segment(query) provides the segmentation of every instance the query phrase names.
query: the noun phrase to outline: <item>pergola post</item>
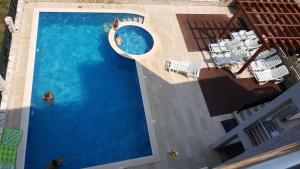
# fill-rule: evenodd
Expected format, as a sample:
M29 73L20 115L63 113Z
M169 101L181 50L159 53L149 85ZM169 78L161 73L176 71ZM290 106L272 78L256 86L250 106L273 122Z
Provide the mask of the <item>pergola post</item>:
M263 45L254 53L252 57L248 60L247 61L243 66L237 73L238 74L242 73L249 65L252 61L254 61L257 56L264 50L266 49L266 46L264 42Z
M237 17L239 14L241 10L240 9L239 7L238 9L231 19L228 23L225 28L222 32L218 38L219 39L221 39L228 30L230 26Z

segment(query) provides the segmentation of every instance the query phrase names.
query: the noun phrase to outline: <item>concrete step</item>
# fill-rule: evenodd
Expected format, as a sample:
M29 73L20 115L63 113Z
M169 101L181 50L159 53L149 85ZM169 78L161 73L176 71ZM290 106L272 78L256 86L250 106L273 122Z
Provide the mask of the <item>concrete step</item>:
M240 124L244 121L240 114L238 114L236 110L235 112L234 110L233 115L239 124Z
M252 116L258 112L264 107L265 107L266 103L263 104L259 105L258 105L245 110L239 112L239 113L243 120L247 120L248 118Z
M139 17L138 20L139 23L143 24L144 20L142 17Z
M249 112L251 111L248 109L246 110L244 110L238 113L245 119L243 120L247 120L251 115Z

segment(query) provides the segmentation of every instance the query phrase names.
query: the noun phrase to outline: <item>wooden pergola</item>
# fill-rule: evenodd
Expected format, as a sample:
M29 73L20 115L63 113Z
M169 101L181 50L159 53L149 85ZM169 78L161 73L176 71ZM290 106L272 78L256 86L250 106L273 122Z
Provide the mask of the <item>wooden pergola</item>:
M219 38L222 38L228 30L230 26L233 22L238 16L244 16L248 22L251 29L255 31L256 34L261 41L262 45L254 54L243 66L238 72L238 74L242 73L257 56L261 52L268 48L281 48L284 52L288 53L288 51L295 51L300 49L300 9L299 5L293 0L235 0L238 8L234 15L229 22L226 27L220 35Z

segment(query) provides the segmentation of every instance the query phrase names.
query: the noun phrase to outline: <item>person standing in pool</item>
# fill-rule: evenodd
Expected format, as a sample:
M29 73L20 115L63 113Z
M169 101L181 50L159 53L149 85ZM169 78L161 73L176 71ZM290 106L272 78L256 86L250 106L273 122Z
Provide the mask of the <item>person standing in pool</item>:
M53 160L52 160L51 164L48 164L46 168L47 169L60 169L63 164L65 160L65 158L61 158Z
M54 105L55 98L52 92L49 91L45 93L43 99L45 102L50 104Z
M119 23L119 19L120 18L116 17L113 24L113 29L116 30L118 29Z
M121 46L123 42L121 38L118 34L116 34L115 41L117 45L117 46Z

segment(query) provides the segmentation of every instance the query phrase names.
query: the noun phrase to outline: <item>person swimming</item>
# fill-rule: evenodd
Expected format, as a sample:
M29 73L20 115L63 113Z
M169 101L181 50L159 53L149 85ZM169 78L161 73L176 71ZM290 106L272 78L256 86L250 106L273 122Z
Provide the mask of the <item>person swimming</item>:
M49 91L45 93L43 99L46 103L53 104L54 104L55 98L52 92Z
M60 169L65 160L65 158L60 158L58 159L52 160L52 162L48 165L47 165L46 169Z
M121 38L118 34L116 34L115 41L117 45L117 46L121 46L123 42Z

